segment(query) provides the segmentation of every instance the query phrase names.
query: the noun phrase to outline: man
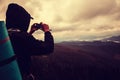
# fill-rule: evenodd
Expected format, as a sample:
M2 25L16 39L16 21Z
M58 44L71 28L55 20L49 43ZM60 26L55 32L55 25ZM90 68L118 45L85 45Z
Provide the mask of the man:
M21 73L23 77L24 78L28 78L26 79L30 80L31 77L31 80L33 80L33 77L30 71L31 63L31 56L38 55L44 55L52 53L54 49L54 45L53 36L52 36L48 25L43 23L39 24L36 23L31 26L31 29L29 33L27 33L28 28L30 23L30 19L33 19L29 13L21 6L17 4L13 3L12 3L8 5L8 8L6 14L6 25L9 33L10 39L11 40L14 51L17 57L18 64L20 68ZM40 29L44 32L45 38L44 36L45 40L43 41L42 41L35 39L32 35L36 30Z

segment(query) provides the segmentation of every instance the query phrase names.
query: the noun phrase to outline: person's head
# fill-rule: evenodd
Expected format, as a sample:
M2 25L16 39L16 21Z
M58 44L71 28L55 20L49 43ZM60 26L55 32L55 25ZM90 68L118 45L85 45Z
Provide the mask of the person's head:
M30 23L31 15L21 6L15 3L11 3L10 5L9 3L6 13L6 23L7 29L12 28L16 28L21 30L22 31L27 31Z

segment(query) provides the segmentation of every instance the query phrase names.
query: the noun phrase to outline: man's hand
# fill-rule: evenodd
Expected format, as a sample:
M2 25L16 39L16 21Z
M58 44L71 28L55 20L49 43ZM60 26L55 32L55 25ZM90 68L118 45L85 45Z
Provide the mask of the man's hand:
M31 30L30 30L29 34L33 34L35 31L39 29L45 32L50 31L49 26L46 24L41 22L40 24L36 23L35 23L31 26ZM40 27L38 27L39 24Z
M41 26L42 24L42 30L45 32L50 31L49 26L46 24L42 23Z
M29 34L33 34L37 29L38 31L38 28L36 26L37 23L34 23L31 27L31 29L29 33Z

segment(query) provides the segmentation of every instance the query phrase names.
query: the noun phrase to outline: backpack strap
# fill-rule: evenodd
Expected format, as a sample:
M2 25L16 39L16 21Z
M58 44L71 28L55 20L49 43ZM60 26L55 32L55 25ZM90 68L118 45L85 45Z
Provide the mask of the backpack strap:
M16 55L15 55L11 57L2 61L0 61L0 67L8 64L17 59Z

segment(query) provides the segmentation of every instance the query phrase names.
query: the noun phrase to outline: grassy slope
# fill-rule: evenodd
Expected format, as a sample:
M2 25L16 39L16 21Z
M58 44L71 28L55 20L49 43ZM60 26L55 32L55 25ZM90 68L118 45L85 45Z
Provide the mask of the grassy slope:
M36 56L32 57L33 65L33 72L36 77L36 80L120 80L120 76L119 78L120 72L120 50L118 50L120 47L120 46L117 46L117 48L115 44L115 46L93 46L89 45L85 46L74 45L60 44L56 44L54 53L48 56ZM115 47L115 50L114 48ZM114 50L111 50L112 49Z

